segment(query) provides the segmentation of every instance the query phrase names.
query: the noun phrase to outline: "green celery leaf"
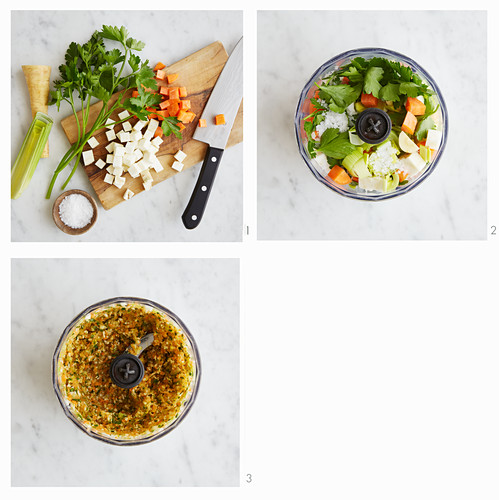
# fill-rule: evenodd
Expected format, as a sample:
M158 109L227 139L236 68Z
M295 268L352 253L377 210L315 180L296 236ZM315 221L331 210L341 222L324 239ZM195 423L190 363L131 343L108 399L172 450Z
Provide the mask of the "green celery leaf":
M418 96L420 91L420 87L415 83L411 82L402 82L399 87L400 93L407 95L409 97L416 97Z
M321 144L317 150L325 154L326 156L340 160L342 159L356 149L356 146L352 145L349 140L348 133L349 132L345 132L338 135L333 139L323 145ZM337 130L335 129L327 129L330 130ZM322 143L322 137L321 140Z
M137 51L141 51L145 46L145 43L139 41L132 38L128 38L126 41L126 45L129 49Z

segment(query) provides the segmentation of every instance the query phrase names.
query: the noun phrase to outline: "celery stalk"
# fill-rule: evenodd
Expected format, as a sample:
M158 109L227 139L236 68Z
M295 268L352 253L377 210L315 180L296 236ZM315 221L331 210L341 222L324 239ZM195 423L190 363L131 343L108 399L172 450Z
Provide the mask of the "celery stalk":
M15 199L19 198L30 182L41 156L51 130L53 122L51 118L46 114L41 112L37 112L27 133L15 162L11 171L11 198Z

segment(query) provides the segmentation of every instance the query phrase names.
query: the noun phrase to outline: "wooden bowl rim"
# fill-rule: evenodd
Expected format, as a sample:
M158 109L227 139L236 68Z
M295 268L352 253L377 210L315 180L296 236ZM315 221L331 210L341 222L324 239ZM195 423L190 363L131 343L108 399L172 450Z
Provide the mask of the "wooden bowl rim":
M79 235L88 231L95 223L97 219L97 214L98 208L96 203L92 196L85 191L78 189L72 189L64 192L55 200L52 211L53 220L58 228L65 233L71 235ZM59 212L59 207L63 199L72 194L78 194L82 195L89 200L93 208L93 214L89 223L85 226L81 228L72 228L68 226L61 220Z

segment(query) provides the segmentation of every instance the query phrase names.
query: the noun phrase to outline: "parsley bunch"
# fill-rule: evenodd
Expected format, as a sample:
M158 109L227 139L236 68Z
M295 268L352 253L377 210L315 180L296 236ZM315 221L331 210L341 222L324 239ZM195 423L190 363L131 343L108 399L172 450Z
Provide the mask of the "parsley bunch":
M434 93L410 67L404 66L399 62L393 61L384 58L376 57L366 61L363 57L358 57L353 59L350 63L335 73L334 78L338 79L346 77L356 89L367 94L371 94L376 97L384 101L393 101L394 107L398 107L406 97L429 96Z
M88 42L82 45L72 42L65 54L65 64L59 65L60 79L55 81L49 104L56 105L59 111L62 100L69 103L76 119L78 134L77 139L62 158L53 175L46 196L50 198L55 182L59 174L74 160L74 165L71 172L61 188L64 189L76 171L84 146L97 129L103 127L110 116L117 108L123 108L144 121L149 116L146 108L158 105L162 97L147 90L157 90L157 84L153 70L149 66L149 60L142 61L136 53L145 47L144 43L129 37L128 30L123 26L119 28L104 25L101 31L94 33ZM102 107L93 125L88 128L89 111L91 98L96 98L102 101ZM123 49L106 50L104 39L111 40L119 43ZM136 88L139 96L125 99L124 94L127 90ZM78 117L75 98L81 101L81 116ZM175 132L176 123L168 123L168 133ZM113 94L122 91L116 100L112 99ZM126 75L123 74L128 68L132 71ZM117 124L126 120L120 120L112 123Z

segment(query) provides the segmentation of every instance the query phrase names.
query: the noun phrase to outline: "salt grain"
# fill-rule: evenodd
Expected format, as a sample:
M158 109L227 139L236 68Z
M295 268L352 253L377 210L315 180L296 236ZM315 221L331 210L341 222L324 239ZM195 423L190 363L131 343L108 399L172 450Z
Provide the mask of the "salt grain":
M74 229L82 228L88 225L91 221L94 211L93 206L85 196L78 194L71 194L63 199L59 206L59 214L61 219L64 224Z

